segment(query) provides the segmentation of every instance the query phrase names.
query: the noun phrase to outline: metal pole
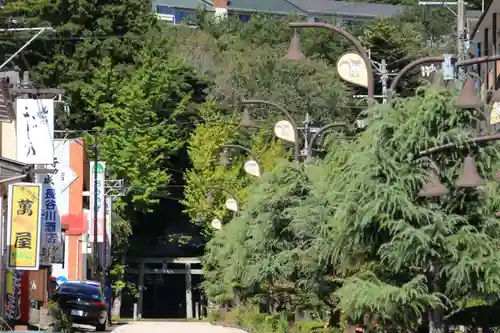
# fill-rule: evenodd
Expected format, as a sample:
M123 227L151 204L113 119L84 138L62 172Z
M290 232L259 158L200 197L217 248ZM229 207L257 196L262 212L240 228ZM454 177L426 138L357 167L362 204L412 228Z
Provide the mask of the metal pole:
M464 60L465 58L464 46L465 40L465 7L464 0L457 0L457 57L458 61ZM465 69L463 67L459 67L459 78L461 82L464 77L465 73Z
M387 64L385 59L382 59L381 62L380 66L382 89L383 100L383 104L387 104L388 100L387 101L388 91L388 81L389 77L387 68Z
M93 186L94 186L93 198L94 204L93 208L94 220L94 228L93 232L94 236L93 243L93 254L92 277L94 280L98 280L98 275L97 270L99 257L98 259L98 163L99 159L98 146L98 138L97 133L94 136L94 168L93 172L94 178L94 182Z
M105 196L104 203L104 208L103 231L103 247L101 263L102 261L102 267L101 282L104 288L105 291L107 287L106 279L107 267L107 244L108 242L107 237L108 239L107 232L107 217L108 201L106 197Z
M310 143L310 147L307 151L308 158L312 157L312 152L316 139L322 134L329 129L337 127L344 127L348 126L348 124L343 122L340 122L336 123L332 123L324 126L317 131L311 138Z
M373 70L369 55L359 40L349 33L343 29L329 24L318 22L309 23L305 22L293 22L289 23L289 27L296 28L319 28L328 30L334 33L342 36L348 40L355 48L364 61L366 65L367 70L368 88L367 86L368 94L368 105L372 106L374 102L374 92L375 86Z
M233 144L225 144L221 145L221 148L237 149L246 153L258 164L261 169L262 166L259 161L259 158L253 153L251 149L248 148L241 145Z
M294 146L295 150L294 151L294 157L296 161L300 161L300 140L298 128L297 124L294 119L291 115L286 109L279 105L275 103L269 101L263 100L245 100L245 99L240 102L243 104L269 105L279 110L287 117L293 128L294 132L295 139Z

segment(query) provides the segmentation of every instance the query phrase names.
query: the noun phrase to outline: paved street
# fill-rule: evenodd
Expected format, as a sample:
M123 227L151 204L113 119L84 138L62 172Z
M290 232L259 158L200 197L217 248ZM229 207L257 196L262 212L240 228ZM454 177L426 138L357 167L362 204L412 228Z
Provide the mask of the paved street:
M244 333L244 331L238 329L215 326L205 322L137 322L117 327L114 331L116 333L145 333L143 332L152 333L206 333Z

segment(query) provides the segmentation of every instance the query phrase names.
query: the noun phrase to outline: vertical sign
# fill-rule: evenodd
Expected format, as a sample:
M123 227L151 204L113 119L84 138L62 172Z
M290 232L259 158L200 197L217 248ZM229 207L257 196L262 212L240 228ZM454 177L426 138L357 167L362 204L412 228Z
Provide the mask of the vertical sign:
M39 266L40 252L41 212L41 206L42 184L18 183L9 185L8 219L7 224L7 249L8 257L7 268L17 270L38 270Z
M111 262L111 251L112 245L111 247L112 235L112 204L113 198L110 196L106 196L106 250L106 266L110 268Z
M57 194L56 191L56 187L53 179L53 175L49 174L41 175L42 189L42 234L41 241L42 247L55 245L58 241L58 235L61 229L60 218L57 208L56 199Z
M5 288L6 292L5 299L5 311L4 315L6 320L12 323L19 320L23 322L29 322L29 273L24 271L14 270L7 270L5 274Z
M56 181L57 173L55 174L43 174L39 176L39 181L42 185L42 195L41 236L40 240L41 244L41 263L46 264L53 264L51 263L62 264L64 261L63 244L61 238L62 234L61 229L61 214L59 201L60 201L62 195L58 189L58 184Z
M17 122L16 126L17 136L17 160L26 164L53 164L54 160L53 134L54 132L54 99L16 99L16 116Z
M94 242L94 223L95 205L97 205L97 217L98 221L97 236L98 237L97 242L99 243L103 243L104 229L105 203L105 162L98 161L97 166L97 189L94 188L96 184L95 177L95 172L94 170L95 166L95 162L90 162L90 202L91 224L92 228L89 237L89 242ZM95 201L95 190L97 193L97 204Z

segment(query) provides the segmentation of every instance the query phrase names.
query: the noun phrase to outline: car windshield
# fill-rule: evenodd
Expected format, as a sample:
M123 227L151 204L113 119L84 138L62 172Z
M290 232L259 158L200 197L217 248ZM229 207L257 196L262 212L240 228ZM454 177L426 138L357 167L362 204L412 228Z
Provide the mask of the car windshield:
M60 287L60 288L59 292L63 293L74 294L82 295L90 297L94 299L101 299L101 294L99 288L95 286L78 284L74 284L68 285L69 284L65 284Z

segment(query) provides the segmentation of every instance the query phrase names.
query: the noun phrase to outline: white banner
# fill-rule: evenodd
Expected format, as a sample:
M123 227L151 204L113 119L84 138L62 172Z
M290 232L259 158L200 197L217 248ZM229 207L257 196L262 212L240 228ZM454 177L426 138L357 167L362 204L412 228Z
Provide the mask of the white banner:
M107 236L106 243L106 267L110 267L112 259L111 256L112 248L111 243L112 245L112 206L113 198L110 196L106 196L106 238Z
M54 129L54 99L16 99L16 111L17 151L17 160L26 164L43 164L52 165L54 162L54 147L53 143Z
M101 244L104 240L104 227L105 205L105 162L99 161L97 165L97 188L95 191L95 185L96 185L95 176L94 162L90 162L90 202L91 224L92 228L90 231L89 240L92 244L94 241L94 231L96 206L95 199L95 192L97 192L97 219L98 223L97 234L97 242Z

